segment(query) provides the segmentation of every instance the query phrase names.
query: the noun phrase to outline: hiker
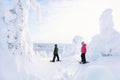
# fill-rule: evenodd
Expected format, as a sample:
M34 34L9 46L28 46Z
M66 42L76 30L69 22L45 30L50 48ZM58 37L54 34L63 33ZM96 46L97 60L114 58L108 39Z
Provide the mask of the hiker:
M57 57L57 61L60 61L58 53L58 48L56 43L55 45L53 54L54 56L52 62L55 62L55 58Z
M82 45L81 50L81 63L85 64L86 62L86 57L85 56L87 51L86 47L86 43L85 45L84 41L80 44Z

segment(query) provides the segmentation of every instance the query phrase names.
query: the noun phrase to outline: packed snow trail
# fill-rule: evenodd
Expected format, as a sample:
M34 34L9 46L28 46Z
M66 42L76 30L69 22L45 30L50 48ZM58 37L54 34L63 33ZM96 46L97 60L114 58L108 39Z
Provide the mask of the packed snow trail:
M78 73L76 73L73 80L79 80L77 79L82 80L119 80L120 78L119 76L120 72L119 73L120 69L119 66L120 68L120 62L117 62L120 60L120 56L116 57L118 56L112 56L110 57L104 57L100 58L96 61L89 63L89 65L85 66L84 64L84 68L81 70L79 69ZM81 73L82 71L82 75Z
M35 80L120 80L119 73L120 75L120 67L119 69L120 65L120 62L117 61L120 61L120 57L119 56L117 57L118 56L105 57L99 58L97 61L91 62L87 64L79 64L78 61L78 57L72 56L65 58L65 57L61 59L63 61L59 62L52 62L48 61L52 58L52 56L47 58L41 58L40 56L38 57L37 58L37 62L29 64L29 66L28 70L29 76L33 76L33 78L32 79L28 79L30 80L34 79Z

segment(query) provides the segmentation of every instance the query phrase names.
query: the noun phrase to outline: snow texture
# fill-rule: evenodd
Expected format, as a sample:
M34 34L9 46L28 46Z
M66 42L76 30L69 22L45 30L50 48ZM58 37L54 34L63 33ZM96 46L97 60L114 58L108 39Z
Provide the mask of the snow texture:
M101 16L99 20L100 20L100 34L97 35L93 37L92 41L90 42L88 50L89 54L89 57L92 56L91 59L91 60L95 60L99 57L104 56L119 55L120 55L120 50L119 52L120 48L120 45L119 47L120 43L120 35L116 30L115 32L112 16L112 9L108 9L104 11Z
M7 1L5 2L0 0L0 33L0 66L0 80L25 80L27 79L26 72L25 68L29 66L26 65L26 62L32 62L34 55L32 44L31 40L29 36L28 23L28 13L30 1L34 2L34 4L36 0L25 0L27 1L21 0L15 0ZM8 5L5 4L7 3Z
M8 2L8 6L3 4L7 4L4 1L0 0L0 52L0 80L120 80L119 72L120 70L120 50L120 34L113 29L114 25L112 19L112 10L110 9L105 10L102 14L100 18L100 34L95 36L91 42L88 47L87 58L90 62L91 63L85 64L79 64L80 58L80 54L79 50L82 39L81 37L77 36L73 39L74 44L59 44L60 52L58 53L62 53L60 55L61 62L57 62L53 63L49 61L53 58L53 56L52 52L53 48L54 47L44 47L42 51L41 49L39 54L39 52L35 54L33 50L32 43L29 36L28 23L28 11L31 4L32 2L32 5L35 9L40 6L35 2L38 0L11 0L11 2ZM35 51L39 51L39 43L34 49ZM45 44L41 46L45 46L50 44ZM47 54L47 49L51 51L48 51L49 54Z

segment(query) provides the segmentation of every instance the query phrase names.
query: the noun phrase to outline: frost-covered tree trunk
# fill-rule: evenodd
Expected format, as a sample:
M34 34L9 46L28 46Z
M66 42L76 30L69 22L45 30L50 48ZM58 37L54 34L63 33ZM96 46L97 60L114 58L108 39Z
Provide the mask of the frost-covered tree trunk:
M32 43L29 36L28 23L28 12L30 5L31 1L33 6L34 4L36 8L35 2L36 3L37 3L36 0L11 0L11 2L9 1L10 4L9 5L3 4L5 3L4 0L0 0L0 65L1 63L0 70L0 80L25 80L27 79L26 72L26 67L27 67L26 63L27 61L31 61L33 56L34 56L32 45ZM8 0L6 0L7 3Z
M28 6L21 1L23 0L20 0L16 1L15 5L5 10L4 15L2 17L2 21L6 28L3 29L6 31L3 31L3 35L4 35L2 39L5 39L0 41L3 41L4 45L5 45L7 46L3 46L8 49L11 54L16 55L20 55L24 54L22 55L26 54L26 55L31 53L32 49L31 41L29 36L28 25L27 26L28 19L27 21L28 17Z

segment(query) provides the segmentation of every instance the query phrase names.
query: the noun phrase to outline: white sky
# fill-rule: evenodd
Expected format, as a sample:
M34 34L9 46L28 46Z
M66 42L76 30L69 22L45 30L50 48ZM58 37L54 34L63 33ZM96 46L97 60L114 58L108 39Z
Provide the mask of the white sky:
M99 33L99 18L102 13L104 10L109 8L113 9L113 14L114 24L115 29L120 32L120 1L118 0L50 0L52 1L46 0L40 0L40 4L41 8L40 13L40 17L39 21L36 21L35 13L31 10L30 13L30 19L29 23L31 35L32 35L31 37L34 43L35 42L41 42L64 43L71 43L73 39L76 35L78 35L84 38L85 41L88 42L92 39L92 37Z

